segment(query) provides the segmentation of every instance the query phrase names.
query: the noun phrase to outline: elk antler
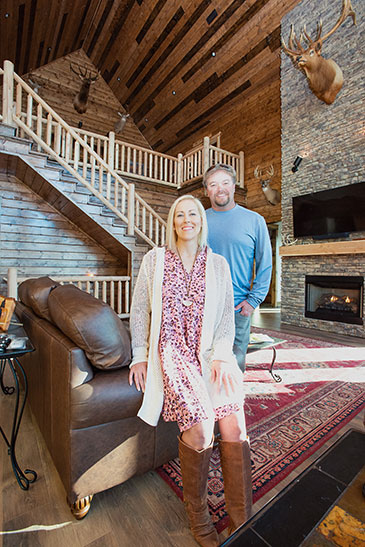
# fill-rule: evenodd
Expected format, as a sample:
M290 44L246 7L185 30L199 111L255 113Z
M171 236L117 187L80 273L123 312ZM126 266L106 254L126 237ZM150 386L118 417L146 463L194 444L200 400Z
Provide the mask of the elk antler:
M83 71L82 67L78 66L78 71L76 71L72 65L72 63L70 63L70 69L77 75L78 75L83 82L86 80L90 80L90 82L94 82L99 78L100 72L99 70L95 76L91 76L92 72L93 71L89 70L85 67Z
M297 56L305 52L307 48L304 48L300 41L304 38L310 48L316 48L319 52L324 41L335 32L348 16L351 16L353 20L353 24L356 24L356 15L351 4L351 0L343 0L342 10L338 20L331 30L321 37L322 27L322 19L317 24L316 36L313 41L306 30L305 24L299 39L296 37L293 24L292 23L288 43L289 47L287 47L284 40L282 38L282 47L285 53L292 56ZM296 50L293 42L295 42L297 48Z
M316 41L320 41L322 43L330 36L334 33L345 20L348 16L352 16L353 24L356 24L356 15L353 9L351 4L351 0L343 0L342 10L340 16L338 20L332 29L328 32L322 38L318 37Z

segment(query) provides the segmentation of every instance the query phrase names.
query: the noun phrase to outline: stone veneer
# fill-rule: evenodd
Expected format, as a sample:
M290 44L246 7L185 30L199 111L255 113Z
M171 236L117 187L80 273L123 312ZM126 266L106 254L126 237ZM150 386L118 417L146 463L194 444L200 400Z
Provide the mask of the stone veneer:
M365 3L361 0L351 0L356 14L357 25L353 26L352 19L348 18L335 33L324 42L322 50L324 58L332 58L342 69L344 76L344 85L331 106L319 101L309 89L305 76L294 67L289 58L282 52L281 73L282 153L282 238L293 238L292 197L308 193L364 181L365 148L364 99L363 84L365 72L363 46L365 39ZM282 257L282 323L356 336L365 337L365 326L304 318L305 275L365 275L365 254L351 255L331 255ZM287 44L290 31L290 24L294 23L297 36L305 23L311 37L315 35L316 22L323 18L323 35L332 27L339 17L342 5L341 0L304 0L282 19L282 36ZM293 175L291 168L297 155L304 157L297 173ZM302 245L315 242L310 238L300 238L295 244ZM365 238L365 233L350 234L351 239ZM321 240L318 244L335 240Z

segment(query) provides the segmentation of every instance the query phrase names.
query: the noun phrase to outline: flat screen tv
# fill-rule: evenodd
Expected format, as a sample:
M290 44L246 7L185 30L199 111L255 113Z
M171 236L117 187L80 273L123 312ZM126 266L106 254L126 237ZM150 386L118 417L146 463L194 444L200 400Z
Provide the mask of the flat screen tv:
M361 182L335 188L299 196L293 197L293 211L294 237L332 238L345 236L352 232L365 231L365 182Z

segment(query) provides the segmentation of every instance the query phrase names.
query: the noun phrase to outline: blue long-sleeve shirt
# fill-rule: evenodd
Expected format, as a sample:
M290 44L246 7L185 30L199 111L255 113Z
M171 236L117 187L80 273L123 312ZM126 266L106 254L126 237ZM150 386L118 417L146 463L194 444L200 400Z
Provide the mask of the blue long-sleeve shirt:
M208 223L208 242L213 251L225 257L230 267L233 285L235 306L244 300L255 308L265 299L270 285L272 266L272 251L267 226L264 218L256 212L247 209L236 204L234 208L227 211L216 211L211 208L206 211ZM251 287L254 262L255 260L255 278Z

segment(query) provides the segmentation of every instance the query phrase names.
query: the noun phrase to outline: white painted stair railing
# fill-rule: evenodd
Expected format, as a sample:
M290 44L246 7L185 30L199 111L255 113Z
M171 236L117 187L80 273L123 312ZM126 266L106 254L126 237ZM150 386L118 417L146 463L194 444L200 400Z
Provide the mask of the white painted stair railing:
M126 183L90 145L71 127L13 71L13 64L9 61L4 61L4 70L0 69L0 74L3 74L3 110L2 119L3 123L21 128L38 146L67 170L106 206L126 223L128 236L136 234L152 246L165 244L166 223L135 191L134 183ZM23 104L26 103L26 120L22 119ZM109 147L110 154L113 148Z

